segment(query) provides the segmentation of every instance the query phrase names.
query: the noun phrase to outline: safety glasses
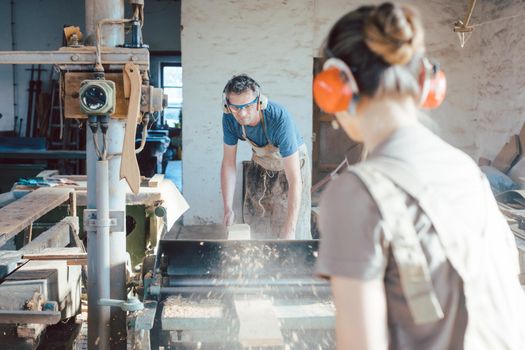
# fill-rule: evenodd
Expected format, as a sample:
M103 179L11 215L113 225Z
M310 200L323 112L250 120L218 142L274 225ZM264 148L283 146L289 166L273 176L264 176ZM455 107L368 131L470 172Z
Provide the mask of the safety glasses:
M245 104L238 105L229 103L229 101L228 100L228 105L231 110L235 112L238 112L245 108L247 109L253 106L257 103L259 96L257 96L252 101Z

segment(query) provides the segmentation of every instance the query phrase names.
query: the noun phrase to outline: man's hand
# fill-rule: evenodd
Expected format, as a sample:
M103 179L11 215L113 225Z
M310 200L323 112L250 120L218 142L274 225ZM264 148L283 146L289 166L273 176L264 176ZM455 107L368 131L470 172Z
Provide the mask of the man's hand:
M234 222L234 212L230 210L230 211L225 212L223 222L224 226L229 227L227 226L231 226Z
M279 234L279 239L295 239L295 232L290 232L282 231L280 235Z
M295 230L283 228L280 233L279 238L282 239L292 240L295 239Z

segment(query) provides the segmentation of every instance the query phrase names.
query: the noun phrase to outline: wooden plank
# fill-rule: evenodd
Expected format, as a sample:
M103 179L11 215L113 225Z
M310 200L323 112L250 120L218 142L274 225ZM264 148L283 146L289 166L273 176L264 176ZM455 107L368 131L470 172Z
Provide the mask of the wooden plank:
M520 139L518 135L513 135L500 151L492 163L492 166L505 173L510 170L516 159L520 156L521 152L520 143Z
M75 265L87 266L88 262L88 259L68 259L67 261L67 265L70 266L77 266Z
M47 178L52 176L60 174L58 170L44 170L37 174L37 177Z
M67 247L71 242L71 235L76 233L79 229L78 217L66 217L49 229L43 232L38 236L22 248L19 250L27 254L32 253L37 253L46 248L61 247Z
M280 325L275 313L273 306L270 300L266 299L255 299L243 300L234 298L234 303L239 321L239 336L238 340L243 347L263 347L284 346L284 340L280 329Z
M290 330L297 329L305 330L310 329L314 330L327 329L327 330L334 329L335 325L335 308L332 302L309 302L311 303L291 304L285 303L281 305L274 305L275 312L283 330L290 329Z
M83 259L87 259L87 253L83 252L81 248L77 247L73 247L71 248L46 248L41 251L37 253L27 253L23 254L23 259L34 260L62 260Z
M158 187L160 183L164 180L164 174L155 174L148 182L148 187Z
M525 150L525 122L522 126L522 127L519 134L519 138L521 150Z
M249 240L251 237L250 226L247 224L235 224L228 227L227 228L228 236L228 240Z
M29 225L34 221L69 199L69 193L74 190L67 188L39 188L20 199L7 205L0 209L0 245L2 245L7 241Z
M525 156L524 158L522 154L508 172L507 175L522 188L523 187L521 186L525 184L525 179L523 178L525 175Z
M87 175L57 175L52 177L57 178L62 178L75 182L87 182Z
M221 240L227 238L227 232L225 226L221 224L212 224L208 225L186 225L182 226L177 239L189 240L210 239L216 239Z

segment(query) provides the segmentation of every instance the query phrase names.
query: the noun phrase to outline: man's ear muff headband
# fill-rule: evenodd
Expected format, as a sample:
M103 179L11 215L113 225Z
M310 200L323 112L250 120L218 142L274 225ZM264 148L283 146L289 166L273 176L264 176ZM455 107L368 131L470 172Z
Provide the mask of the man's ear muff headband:
M428 109L438 108L445 98L447 86L446 79L444 72L437 67L437 65L431 63L427 58L423 58L421 68L419 79L420 91L420 101L419 101L421 108Z
M231 114L231 112L228 106L227 98L226 97L226 93L223 92L222 97L222 107L223 113L227 114Z
M313 94L315 102L324 112L333 114L334 113L348 110L352 102L353 97L357 95L359 91L354 77L349 68L342 60L335 58L330 58L323 64L323 71L316 76L313 83Z
M266 95L260 94L258 98L258 107L257 105L258 110L264 110L266 109L268 104L268 99ZM222 101L223 113L230 114L232 113L229 107L225 92L222 96Z

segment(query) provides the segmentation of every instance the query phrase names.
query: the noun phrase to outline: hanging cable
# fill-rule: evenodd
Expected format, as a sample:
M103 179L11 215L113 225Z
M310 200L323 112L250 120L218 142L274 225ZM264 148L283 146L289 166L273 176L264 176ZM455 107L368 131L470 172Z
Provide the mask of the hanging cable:
M143 124L141 136L141 143L138 149L134 150L136 154L140 153L143 149L146 143L147 136L148 132L148 125L150 118L150 113L144 113L142 124Z
M87 123L91 130L94 144L95 147L94 147L99 160L103 159L102 158L102 156L98 143L98 126L99 128L98 117L95 115L89 115L88 117L88 121Z
M525 12L514 15L500 18L499 18L483 22L476 24L471 25L471 27L478 27L487 24L503 20L506 20L515 18L523 16L525 16Z
M96 54L95 71L102 72L104 71L102 64L101 55L101 42L102 38L101 29L102 25L113 24L125 24L134 21L133 19L103 19L97 22L96 31Z
M108 158L108 146L107 135L107 131L109 127L109 115L101 115L103 116L99 116L99 122L101 133L102 131L103 147L102 156L102 160L107 160Z

